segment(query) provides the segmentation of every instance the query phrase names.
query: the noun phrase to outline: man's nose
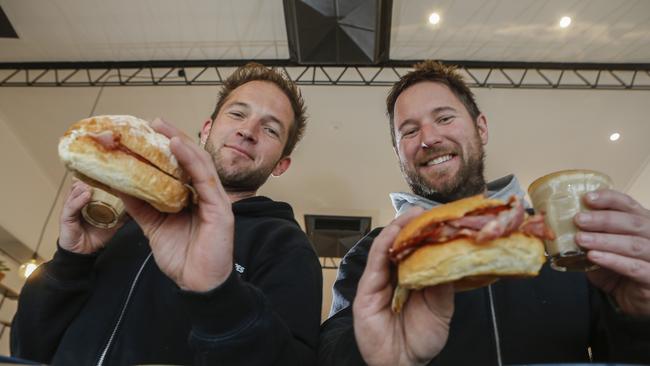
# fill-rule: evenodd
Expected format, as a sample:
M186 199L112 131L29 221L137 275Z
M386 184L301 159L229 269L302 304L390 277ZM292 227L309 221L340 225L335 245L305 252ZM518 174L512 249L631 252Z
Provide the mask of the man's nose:
M425 149L433 146L442 142L442 138L436 126L432 124L427 123L422 126L421 135L421 147Z
M240 125L237 130L237 134L246 140L257 142L256 134L259 127L259 123L253 118L249 118Z

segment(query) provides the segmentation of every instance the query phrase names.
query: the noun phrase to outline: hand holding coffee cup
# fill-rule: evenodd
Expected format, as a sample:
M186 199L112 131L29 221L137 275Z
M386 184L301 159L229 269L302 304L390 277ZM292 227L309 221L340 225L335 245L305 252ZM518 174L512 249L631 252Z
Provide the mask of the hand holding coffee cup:
M111 228L99 228L88 224L86 220L82 219L81 210L92 201L92 187L85 183L73 177L71 189L63 205L60 220L58 244L62 249L72 252L82 254L89 254L94 253L105 246L106 244L124 222L124 220L118 220L115 226Z
M589 271L599 268L595 264L589 261L585 250L578 245L575 240L577 228L573 220L578 213L589 211L582 199L583 195L589 192L600 189L611 188L613 184L610 178L604 174L598 172L586 170L565 170L546 175L536 180L530 185L528 190L535 210L544 213L546 223L556 235L555 240L545 240L546 252L550 258L552 268L561 271Z
M650 211L628 195L606 187L599 187L581 195L580 204L587 209L578 213L573 219L577 232L575 236L576 247L586 254L586 260L581 263L590 263L601 267L586 274L592 284L608 294L623 313L633 316L650 317ZM554 174L561 176L568 172L558 172L542 178L553 178ZM535 181L529 190L529 194L534 189ZM535 209L543 209L538 203ZM595 180L602 181L602 177Z
M577 244L588 250L587 254L590 261L600 266L599 270L586 273L591 283L611 296L622 312L633 316L650 317L650 211L630 196L612 189L605 189L586 194L582 201L591 209L587 214L583 213L576 216L575 221L579 231L576 236Z

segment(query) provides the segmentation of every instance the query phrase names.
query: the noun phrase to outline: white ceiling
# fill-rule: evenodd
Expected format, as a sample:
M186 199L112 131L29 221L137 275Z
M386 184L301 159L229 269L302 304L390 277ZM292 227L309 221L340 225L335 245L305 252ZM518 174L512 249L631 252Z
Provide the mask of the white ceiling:
M450 60L513 61L548 62L616 62L641 63L650 61L650 1L642 0L490 0L486 1L460 0L429 1L423 0L404 0L394 2L391 47L391 57L395 59L419 59L430 58ZM428 15L435 11L441 15L441 22L434 27L426 22ZM558 25L562 16L570 16L573 20L570 27L563 29Z
M19 39L0 39L0 62L55 61L191 60L196 59L285 59L289 58L282 0L199 0L189 1L167 0L19 0L0 0L1 5L19 35ZM650 63L650 0L394 0L393 7L390 57L397 60L433 58L450 60ZM427 22L428 16L434 10L443 18L438 25L432 26ZM566 15L573 17L572 26L562 30L558 24L560 18Z
M0 0L0 4L20 37L18 40L0 39L0 61L98 61L214 59L288 59L288 54L282 0L203 0L189 1L167 0L56 0L52 1L30 0L12 1Z

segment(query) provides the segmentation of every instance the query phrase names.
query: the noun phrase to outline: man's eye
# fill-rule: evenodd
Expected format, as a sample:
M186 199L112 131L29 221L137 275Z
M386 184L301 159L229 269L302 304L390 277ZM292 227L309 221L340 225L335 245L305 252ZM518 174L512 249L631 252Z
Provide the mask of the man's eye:
M265 130L270 134L276 137L279 137L279 133L274 129L269 127L266 127Z
M454 116L442 116L438 121L438 123L443 124L447 124L451 122L454 118Z
M240 119L244 118L244 114L240 112L236 111L232 111L228 113L235 118Z
M417 129L407 129L409 130L405 130L402 134L402 136L409 136L414 135L417 131Z

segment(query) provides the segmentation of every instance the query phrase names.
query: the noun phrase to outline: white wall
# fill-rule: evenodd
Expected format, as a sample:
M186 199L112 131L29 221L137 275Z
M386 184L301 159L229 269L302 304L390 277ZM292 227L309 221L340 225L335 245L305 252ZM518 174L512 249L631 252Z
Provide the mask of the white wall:
M646 161L644 165L639 168L638 174L636 179L632 181L629 187L626 191L629 195L635 199L645 207L645 208L650 209L650 156Z
M2 202L2 209L0 209L0 225L20 241L34 250L36 245L41 225L46 217L48 205L53 199L55 191L51 181L44 173L27 149L24 141L18 139L0 114L0 157L2 176L2 189L0 189L0 202Z

